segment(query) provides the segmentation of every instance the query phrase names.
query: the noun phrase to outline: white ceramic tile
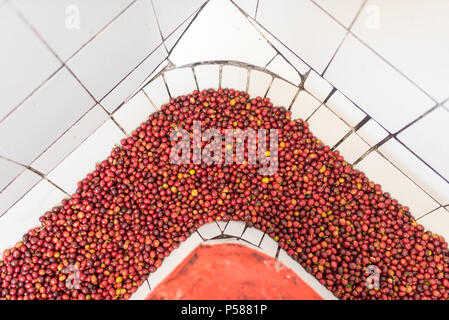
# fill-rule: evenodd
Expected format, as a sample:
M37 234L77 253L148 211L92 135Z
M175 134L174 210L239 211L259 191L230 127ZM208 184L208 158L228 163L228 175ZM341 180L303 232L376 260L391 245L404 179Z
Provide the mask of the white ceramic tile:
M236 221L230 220L223 232L224 234L233 236L237 237L241 237L245 227L245 223L241 221Z
M28 165L33 160L48 147L78 119L94 105L94 101L70 73L67 69L63 68L43 86L28 99L12 114L0 124L0 152L7 157Z
M165 80L167 84L168 89L172 98L182 95L186 95L197 89L197 88L192 70L189 66L188 68L178 68L168 71L164 73Z
M350 134L340 145L338 145L337 149L344 158L348 163L352 163L361 157L365 152L369 150L370 146L362 139L355 133Z
M59 186L68 193L72 193L76 191L78 181L82 180L86 174L94 170L96 163L101 161L109 155L114 145L120 143L120 141L124 136L123 132L118 128L112 120L108 120L92 134L76 149L68 156L54 169L48 174L48 178Z
M24 167L21 166L15 163L2 158L0 158L0 191L4 189L8 184L24 170Z
M126 77L131 70L139 65L162 41L150 1L138 0L134 4L112 23L92 41L88 44L69 61L68 65L98 100L100 100L124 78Z
M0 120L3 118L22 101L46 79L61 65L56 58L26 24L18 17L8 3L0 8L0 43L4 44L0 53L0 88L2 88L2 106L0 109Z
M259 245L264 234L263 232L253 227L247 227L242 236L242 239L246 240L256 246L258 246Z
M275 52L265 39L259 35L257 31L239 10L229 0L211 0L200 13L173 50L170 59L177 66L201 61L222 60L232 60L244 62L260 66L265 66L268 61L274 56Z
M171 0L152 0L156 13L161 31L164 38L165 38L187 19L190 15L200 7L206 0L185 0L181 1Z
M331 97L327 100L326 105L337 114L346 122L351 126L354 127L362 121L367 115L361 110L346 97L338 90L333 93Z
M158 66L151 74L147 76L146 80L138 87L136 91L139 91L148 85L152 80L157 78L157 77L164 72L162 72L167 66L169 62L166 58L162 63L158 65Z
M272 83L270 88L266 95L270 100L274 106L282 106L288 109L290 106L294 97L298 90L297 87L279 78L275 78Z
M77 147L108 118L108 114L98 105L96 105L79 120L57 140L41 155L37 159L31 163L31 166L36 169L45 174L49 172L62 160Z
M427 213L431 210L436 208L438 204L408 178L398 170L378 153L373 151L357 164L356 168L364 172L368 178L376 183L381 185L384 192L389 192L391 196L399 201L403 205L409 207L412 215L417 218Z
M419 223L425 227L425 229L429 230L434 233L435 233L444 237L447 242L449 238L449 211L443 208L440 208L425 216L418 220Z
M215 237L221 235L221 230L217 224L215 223L207 223L199 228L197 231L201 236L204 239L210 239Z
M357 130L357 134L362 138L369 144L372 146L376 145L378 143L388 136L388 132L383 129L377 122L371 119L367 122Z
M301 81L301 78L299 74L282 56L278 55L265 67L272 72L296 85L299 85Z
M335 18L347 28L349 27L352 22L356 17L357 13L363 4L363 0L346 0L343 2L340 0L312 0L317 4Z
M397 131L432 107L434 103L423 93L374 53L351 35L348 35L326 72L324 76L327 80L364 110L367 114L371 116L391 132Z
M153 80L147 85L143 88L144 91L153 103L157 109L160 109L161 105L169 103L170 97L167 91L166 85L164 81L162 76L159 76Z
M309 123L309 127L312 133L325 144L332 147L346 135L350 131L350 127L346 125L343 121L325 106L321 106L310 118L308 121Z
M242 91L246 91L247 81L247 70L243 68L239 67L224 65L222 69L222 73L221 86L223 88L232 88L236 90Z
M305 270L299 263L291 258L284 250L280 250L278 259L282 263L287 267L291 269L304 281L324 299L327 300L337 300L337 298L312 275Z
M110 112L113 112L127 98L133 93L134 93L137 87L143 84L143 82L147 79L148 75L152 73L164 60L167 56L167 52L164 46L161 45L140 65L134 70L121 82L103 99L101 101L102 106Z
M258 247L257 246L242 239L238 239L237 242L240 246L241 245L245 246L253 250L263 253L263 250L262 250ZM262 234L263 236L263 233Z
M290 62L297 71L303 76L311 68L293 52L271 34L265 29L256 21L250 18L248 19L252 24L260 33L286 60Z
M147 281L143 281L145 282L140 286L136 292L132 294L129 300L145 300L145 299L151 291L149 285Z
M176 45L178 41L182 36L184 32L189 26L192 21L196 16L197 12L194 12L191 16L173 31L168 38L165 39L164 43L168 51L172 50L172 48Z
M449 149L447 143L449 140L449 132L448 128L449 118L449 111L442 108L438 108L408 128L398 135L398 138L410 148L421 158L446 178L449 180Z
M324 70L346 33L345 29L309 0L287 0L281 1L259 0L257 16L257 21L271 32L275 36L289 48L291 49L307 63L320 73ZM281 18L284 23L279 23Z
M78 50L105 26L125 9L133 0L121 0L117 1L101 0L90 1L80 0L62 0L58 1L46 0L37 1L19 0L13 0L13 4L19 9L61 59L65 60Z
M160 282L161 282L182 262L195 248L203 242L199 234L196 232L189 236L187 240L181 243L179 247L171 252L169 256L164 259L161 265L155 272L151 273L148 278L148 282L152 290L154 290Z
M199 88L200 90L205 89L213 88L214 89L218 89L219 85L219 66L217 65L199 65L194 68L194 69Z
M2 251L13 246L18 242L22 240L22 236L31 229L40 226L39 217L43 215L46 211L50 210L55 206L59 204L61 200L65 197L64 193L45 180L42 180L34 187L18 202L0 218L0 251Z
M405 174L439 202L444 205L449 204L449 184L445 181L409 151L395 139L391 139L379 148L379 151Z
M113 115L114 118L120 126L124 129L127 134L131 134L131 132L137 128L141 123L146 121L151 113L155 112L156 110L143 91L140 91L116 111Z
M243 10L249 15L254 18L256 13L257 1L259 0L232 0L235 4Z
M264 72L263 72L256 70L250 70L250 75L248 92L250 96L250 98L255 98L259 96L263 98L267 92L268 88L272 81L272 76Z
M443 34L449 29L449 3L444 0L434 0L430 2L425 2L417 0L400 0L394 1L368 0L352 29L354 33L377 52L439 101L447 98L448 94L447 78L449 77L449 65L446 60L449 55L449 42L444 40Z
M42 179L39 175L27 169L26 169L4 190L0 194L0 217L22 197L27 192Z
M278 247L278 243L271 238L270 237L269 235L265 233L260 244L260 248L267 254L273 257L275 257L277 252Z
M328 96L333 88L331 84L326 80L324 79L314 71L312 70L307 77L304 83L304 88L307 90L318 99L323 102Z
M301 90L292 105L291 110L291 118L296 119L300 118L304 120L308 119L312 113L319 108L322 103L305 90Z
M217 224L222 232L223 232L226 227L228 223L229 222L220 221L216 221Z

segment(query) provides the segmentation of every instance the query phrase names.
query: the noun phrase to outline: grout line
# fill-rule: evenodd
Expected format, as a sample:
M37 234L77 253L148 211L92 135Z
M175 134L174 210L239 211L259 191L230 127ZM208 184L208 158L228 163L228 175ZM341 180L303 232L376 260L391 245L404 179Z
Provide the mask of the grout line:
M12 203L2 214L0 211L0 218L3 216L13 207L29 193L36 185L42 181L42 176L36 183L32 184L26 192ZM24 172L26 169L23 170L23 171Z
M357 131L365 124L371 119L373 119L368 115L364 118L355 126L354 127L355 132ZM366 142L363 138L360 139L364 140Z
M38 159L43 155L52 147L67 133L77 124L91 111L98 105L96 103L91 107L79 118L72 124L60 135L47 147L40 153L30 162L30 166Z
M441 203L430 194L422 187L411 178L396 165L384 155L381 151L377 150L378 153L393 166L406 177L414 184L432 199L441 206ZM388 138L387 136L386 140Z
M169 38L184 22L181 23L175 30L166 37L168 38L164 38L164 37L161 30L158 16L156 12L156 11L153 0L150 0L152 8L152 9L156 22L159 33L162 40L162 43L165 48L168 54L168 49L165 43L165 40Z
M405 130L423 118L438 108L440 105L436 104L438 105L436 105L425 112L399 130L395 133L394 132L394 136L396 136L398 135Z
M356 35L350 31L350 34L359 41L367 48L379 58L392 68L394 70L407 80L422 93L435 103L438 103L427 91L422 88L414 81L396 67L385 58L372 48L360 38Z
M163 42L166 40L163 35L160 27L159 18L156 11L153 0L150 0L151 5L152 9L157 25L159 32L160 35ZM183 21L179 26L182 25ZM172 33L177 29L178 28L176 28ZM170 35L166 37L168 38L171 34Z
M99 104L99 102L94 96L80 80L75 74L68 66L64 64L64 66L67 70L75 79L81 86L89 95L94 101L97 104ZM109 115L110 113L101 105L100 105L103 110Z
M191 70L193 75L197 90L200 91L199 86L197 79L196 73L193 66L192 65Z
M110 118L111 117L107 117L98 127L94 129L90 135L85 138L78 144L65 156L58 162L56 164L52 169L50 169L49 173L46 174L46 176L51 173L54 169L66 159L88 139L104 125ZM31 168L35 169L35 168L31 166L32 164L37 158L30 164L30 169Z
M322 103L321 103L319 107L314 110L306 119L304 119L305 122L309 122L309 121L314 114L323 106L325 105Z
M289 108L286 109L291 111L292 107L296 101L296 100L298 97L300 93L300 92L305 91L307 91L304 88L304 81L301 81L301 82L298 87L298 90L294 96L290 105ZM308 73L307 74L308 76Z
M69 197L71 197L72 196L61 187L56 184L56 183L51 180L45 175L39 171L31 167L28 167L29 170L39 175L45 180L61 191ZM31 192L31 189L30 190Z
M360 162L368 155L372 152L374 151L376 152L378 151L377 148L392 138L392 135L390 134L382 140L373 146L372 146L363 154L355 161L353 162L353 166L357 165ZM367 143L363 138L359 136L359 137Z
M332 86L332 90L331 91L328 95L323 101L323 104L326 104L327 102L333 95L337 90L334 86Z
M265 30L283 46L284 46L287 51L289 51L295 56L302 62L309 67L309 70L306 72L310 72L311 67L300 58L292 51L262 26L256 21L252 22L254 21L250 18L252 17L247 16L247 19L253 27L264 39L273 49L276 53L274 57L265 65L265 68L272 62L277 55L279 55L298 73L301 79L301 83L303 80L304 74L301 73L279 50L258 28L256 28L255 24L256 24ZM240 11L244 13L244 11L237 6L236 6ZM290 81L285 79L287 81L291 83L291 82ZM297 86L297 85L292 83L293 85Z
M355 24L356 19L353 20L349 28L345 26L336 19L320 6L313 0L310 1L314 4L327 15L345 29L351 35L361 42L362 44L372 52L379 58L386 63L402 76L410 82L413 86L417 88L435 103L438 103L427 91L422 88L415 82L404 73L382 56L354 33L351 30L354 22ZM356 17L357 18L363 8L361 6ZM367 0L364 1L363 7L364 5ZM324 76L324 71L323 74Z
M28 25L28 26L31 30L55 57L62 65L62 67L66 69L77 81L96 103L98 103L98 101L95 97L80 80L75 74L66 64L56 52L49 44L45 39L38 31L28 20L22 13L22 12L15 7L13 5L13 7L15 11L19 17L24 23ZM108 114L110 113L105 110Z
M275 255L275 259L278 259L279 257L279 256L281 249L279 246L279 243L277 243L277 250Z
M250 77L252 69L247 69L247 73L246 86L246 90L244 90L248 93L250 86Z
M0 190L0 194L4 191L22 174L26 171L26 167L20 163L12 159L10 159L2 155L0 155L0 159L2 159L9 162L13 163L22 167L23 167L23 170L22 170L6 185Z
M332 147L331 146L331 151L332 151L336 150L339 146L341 144L351 135L355 132L352 129L347 133Z
M85 47L96 38L105 30L112 24L125 12L138 1L134 0L129 4L121 11L110 21L103 27L85 43L77 50L70 56L65 60L65 64L75 56Z
M362 4L360 6L355 16L352 20L348 28L344 27L346 31L345 35L339 44L337 48L333 54L330 60L321 74L321 77L324 77L324 75L327 70L345 41L348 36L353 25L360 14L367 1L368 0L364 0ZM322 8L317 4L316 4L314 0L311 0L314 4L327 13L327 11ZM337 21L335 18L333 20Z
M271 41L267 39L267 37L255 26L257 25L273 38L280 43L281 46L283 47L302 62L305 65L310 69L311 69L315 70L306 62L300 57L292 50L275 36L267 29L262 25L255 20L250 17L247 17L248 21L252 24L255 29L268 43L271 47L289 63L300 75L302 75L290 61L290 60L285 57ZM239 7L236 7L243 12Z
M268 93L271 89L273 83L275 79L276 78L272 76L272 78L264 95L263 98L266 98Z
M343 38L340 42L328 63L324 69L321 73L317 73L319 74L321 78L324 78L324 76L329 67L335 58L338 52L347 38L349 34L349 31L347 31Z
M279 54L277 51L274 56L265 64L264 68L268 68L268 66Z
M170 98L171 100L172 98L172 96L169 89L168 85L166 81L165 74L165 72L161 75L163 80L169 96Z
M209 2L209 0L208 0L195 12L184 21L179 27L194 15L195 15L191 21L187 26L186 28L182 33L173 46L168 52L169 57L170 56L172 52L178 44L181 39L185 34L190 27L195 21L204 8ZM174 33L177 29L173 31Z
M156 111L160 111L159 110L156 106L155 104L148 95L145 91L146 90L141 89L143 90L141 90L142 92L152 105L155 109ZM116 112L118 109L115 111Z
M293 98L288 107L286 107L287 110L291 110L292 107L296 99L299 94L303 89L301 87L297 87L297 90Z
M18 176L27 170L28 170L38 175L43 179L50 183L63 192L67 195L70 196L68 193L51 180L44 174L38 170L34 168L33 169L30 165L26 165L18 161L5 157L0 155L0 159L1 158L24 168L19 175L15 178L11 182L8 186L14 181L16 180ZM26 195L31 189L29 189L22 197ZM6 187L2 190L3 192L6 188ZM6 210L5 213L7 212Z
M424 193L441 206L441 203L425 190L419 184L415 182L415 180L410 177L404 172L403 173L402 169L395 164L382 153L378 148L385 143L394 137L391 134L385 138L369 149L361 156L355 161L354 161L352 166L354 167L372 152L376 152L383 158L391 165L409 180Z
M220 65L219 68L219 88L222 88L222 77L223 69L223 65Z
M148 96L145 91L143 91L144 87L154 79L158 77L160 73L164 71L165 69L166 68L162 68L158 73L154 74L154 72L168 59L164 59L152 70L149 76L148 76L142 81L140 83L137 90L133 92L124 99L111 113L112 114L116 113L119 109L136 95L141 91L145 92L144 93L151 102L152 104L155 108L155 110L159 110L157 106L155 106L155 105Z
M257 17L258 10L259 6L259 0L257 0L255 14L254 19L258 18Z
M2 123L18 109L30 98L38 91L51 79L60 71L65 67L61 65L53 72L39 85L28 94L27 94L23 100L22 100L14 107L2 118L0 120L0 124Z
M440 205L440 206L434 209L433 209L425 214L421 216L420 217L415 219L417 222L426 216L427 216L440 209L440 208L444 208L444 206Z
M131 69L131 71L126 74L124 78L123 78L118 82L105 94L99 99L99 102L103 101L107 96L111 93L121 84L148 59L162 46L163 46L163 42L162 42L153 50L140 61L135 67Z
M446 178L441 174L425 161L410 148L404 143L399 139L395 137L398 142L402 145L410 152L416 157L420 160L429 168L441 178L447 183L449 184L449 180Z
M112 114L110 118L115 124L116 124L119 129L123 132L125 136L129 136L129 135L123 128L116 120L113 116Z

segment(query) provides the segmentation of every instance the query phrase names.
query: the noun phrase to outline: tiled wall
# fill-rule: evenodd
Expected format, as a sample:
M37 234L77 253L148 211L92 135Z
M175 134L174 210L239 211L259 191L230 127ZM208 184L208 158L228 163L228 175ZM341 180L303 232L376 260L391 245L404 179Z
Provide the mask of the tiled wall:
M0 109L0 218L20 200L26 201L30 190L45 185L60 192L72 192L76 187L76 180L94 168L95 162L105 157L110 149L130 128L119 127L111 114L118 108L155 72L167 65L166 59L171 49L204 4L204 0L173 1L145 0L64 0L56 1L6 0L0 2L0 81L2 101ZM150 109L141 111L141 121L149 113ZM49 206L56 204L59 194ZM117 117L127 117L118 113Z
M313 132L400 201L410 207L414 216L428 228L449 238L449 81L449 41L449 3L445 0L367 0L117 0L65 1L0 0L0 43L7 44L0 51L0 85L2 96L0 117L0 249L12 244L27 229L38 224L37 217L76 189L76 182L94 168L95 163L106 156L111 147L169 98L199 88L232 87L248 91L252 96L268 96L277 104L291 108L294 117L308 119Z

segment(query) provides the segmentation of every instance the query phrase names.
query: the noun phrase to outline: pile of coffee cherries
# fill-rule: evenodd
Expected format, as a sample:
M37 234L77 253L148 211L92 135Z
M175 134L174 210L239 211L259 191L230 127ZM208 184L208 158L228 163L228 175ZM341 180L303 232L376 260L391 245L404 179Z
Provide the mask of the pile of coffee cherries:
M111 151L110 155L79 183L76 193L40 218L42 225L31 230L12 248L4 251L0 267L0 299L128 299L174 249L200 226L215 221L239 220L268 234L294 259L340 299L448 299L449 285L449 253L446 242L442 237L425 230L411 216L407 207L401 205L380 187L347 163L337 151L333 151L310 132L307 123L301 120L292 120L289 111L282 107L274 107L268 98L249 99L248 94L230 89L198 91L170 100ZM262 163L189 163L173 164L170 160L171 151L177 142L170 139L171 133L180 127L192 133L194 120L199 121L204 129L278 129L278 167L274 175L261 175L258 170ZM203 147L208 141L201 141Z

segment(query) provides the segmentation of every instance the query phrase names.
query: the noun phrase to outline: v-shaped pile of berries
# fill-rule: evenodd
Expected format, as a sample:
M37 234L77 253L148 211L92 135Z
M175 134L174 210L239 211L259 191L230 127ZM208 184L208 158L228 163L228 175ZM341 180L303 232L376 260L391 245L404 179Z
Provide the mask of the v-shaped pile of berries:
M407 207L401 205L380 187L354 168L311 133L306 122L290 119L290 112L282 107L274 107L268 98L250 99L247 93L226 89L198 91L173 99L158 112L151 115L102 162L78 184L77 192L40 218L42 225L29 231L15 247L5 251L0 266L0 299L127 299L161 264L165 257L200 226L218 220L240 220L268 234L292 257L338 297L344 299L448 299L449 283L449 252L444 238L425 230L411 216ZM259 164L239 164L171 164L170 152L176 141L170 141L170 134L179 127L192 133L194 120L201 121L202 129L278 129L278 171L273 175L259 175ZM68 270L76 270L77 284L73 276ZM371 274L373 269L379 276Z

